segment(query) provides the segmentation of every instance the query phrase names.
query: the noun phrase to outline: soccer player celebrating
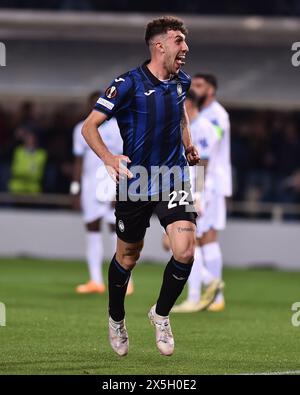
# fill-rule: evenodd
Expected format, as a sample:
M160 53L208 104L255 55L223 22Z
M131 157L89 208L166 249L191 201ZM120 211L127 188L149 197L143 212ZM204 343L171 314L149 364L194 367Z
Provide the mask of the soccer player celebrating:
M172 17L163 17L148 23L144 39L150 50L151 58L142 65L116 78L103 95L99 98L95 107L83 125L82 133L89 145L104 162L112 176L118 180L116 211L117 231L117 251L111 262L109 269L109 337L112 348L120 356L126 355L129 347L128 335L125 323L124 299L131 271L139 258L143 245L143 240L152 214L155 210L162 225L168 234L173 255L165 269L160 292L157 302L150 310L148 316L156 331L156 345L161 355L172 355L174 351L174 340L169 320L169 313L178 297L181 293L191 271L194 258L195 240L195 212L193 208L188 177L187 161L191 166L199 162L198 152L192 143L184 103L185 95L190 86L190 78L180 69L184 65L188 47L185 40L187 32L182 21ZM101 124L114 115L117 119L123 141L123 155L113 155L106 146L98 132L98 128ZM148 177L132 192L141 172L151 176L150 182ZM126 188L126 198L124 199L124 184ZM152 173L159 170L152 180Z
M113 245L116 245L115 221L114 210L111 200L113 200L115 193L115 188L114 183L108 175L106 171L101 171L101 167L105 167L103 163L88 146L81 133L83 122L79 122L74 128L73 137L73 152L75 157L73 173L73 180L70 188L70 192L73 196L73 204L76 209L81 208L86 230L86 256L89 272L90 279L87 283L77 286L76 292L80 294L95 293L101 294L105 292L105 287L102 275L102 267L104 251L101 231L102 219L109 223ZM102 137L106 144L113 153L120 153L122 150L122 141L116 120L113 118L101 128ZM105 201L105 195L100 203L96 195L98 188L103 188L105 183L107 187L105 193L110 194ZM89 96L88 101L89 110L93 107L101 92L94 92ZM129 294L133 292L133 286L131 282L126 292ZM97 172L102 174L102 178L97 177Z

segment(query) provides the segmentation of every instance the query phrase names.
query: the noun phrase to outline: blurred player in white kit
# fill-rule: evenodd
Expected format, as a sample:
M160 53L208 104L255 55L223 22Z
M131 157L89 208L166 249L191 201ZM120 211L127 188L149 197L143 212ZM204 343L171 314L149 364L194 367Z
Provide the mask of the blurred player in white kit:
M200 111L198 119L204 118L210 122L214 130L210 129L210 133L213 137L205 141L205 125L196 124L191 121L192 138L199 150L200 156L207 155L208 162L206 171L204 201L202 201L203 213L197 218L197 244L194 265L188 280L188 298L181 304L173 307L172 312L194 312L206 309L217 312L225 309L225 302L223 292L222 271L223 263L222 254L217 237L219 231L224 229L226 224L226 198L232 195L232 184L230 150L230 125L228 113L216 100L217 80L213 75L199 73L193 77L191 87L198 99L198 104ZM201 296L201 283L206 288Z
M102 267L104 252L104 248L102 236L102 221L106 221L109 225L111 237L112 250L114 250L116 243L114 206L116 187L115 183L109 175L102 161L90 148L83 137L81 132L83 121L75 126L73 133L73 153L75 157L73 176L73 180L70 187L70 192L73 196L73 206L78 209L81 208L83 219L86 229L86 256L90 278L88 282L77 286L76 292L80 294L93 293L97 293L101 294L105 292L106 288L104 284L102 273ZM123 148L123 144L117 122L114 118L101 125L101 136L109 150L115 154L120 154ZM89 111L94 106L101 93L98 91L91 94L88 99ZM127 295L133 293L133 282L129 281L127 291Z

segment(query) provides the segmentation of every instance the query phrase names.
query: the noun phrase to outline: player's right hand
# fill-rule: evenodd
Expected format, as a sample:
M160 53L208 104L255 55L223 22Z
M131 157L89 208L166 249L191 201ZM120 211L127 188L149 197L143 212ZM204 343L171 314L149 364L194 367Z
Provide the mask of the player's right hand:
M129 179L133 178L133 175L127 167L126 163L131 163L131 161L127 156L121 155L111 155L106 159L104 163L109 174L114 181L118 183L121 178L128 177Z
M187 160L190 166L193 166L199 163L200 161L199 153L198 152L197 148L193 145L192 145L187 148L186 147L185 153Z

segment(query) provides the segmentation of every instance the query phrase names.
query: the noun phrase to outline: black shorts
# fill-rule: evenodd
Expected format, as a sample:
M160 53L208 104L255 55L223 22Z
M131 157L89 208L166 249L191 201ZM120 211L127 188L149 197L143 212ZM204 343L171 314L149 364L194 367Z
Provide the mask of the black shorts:
M163 200L155 201L151 200L147 201L133 201L129 200L125 201L117 201L115 209L116 223L116 232L118 237L122 240L129 243L134 243L143 240L147 229L150 225L150 218L154 212L158 217L162 226L166 229L169 224L181 220L189 221L196 225L196 219L197 215L194 208L190 189L188 192L182 191L173 191L169 196L169 200Z

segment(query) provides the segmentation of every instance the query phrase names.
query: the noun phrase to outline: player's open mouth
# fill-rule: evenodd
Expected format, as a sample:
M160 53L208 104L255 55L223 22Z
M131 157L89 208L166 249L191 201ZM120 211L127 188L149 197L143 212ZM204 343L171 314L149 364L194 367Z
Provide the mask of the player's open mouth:
M179 66L183 66L185 63L185 55L178 55L175 59L175 60Z

